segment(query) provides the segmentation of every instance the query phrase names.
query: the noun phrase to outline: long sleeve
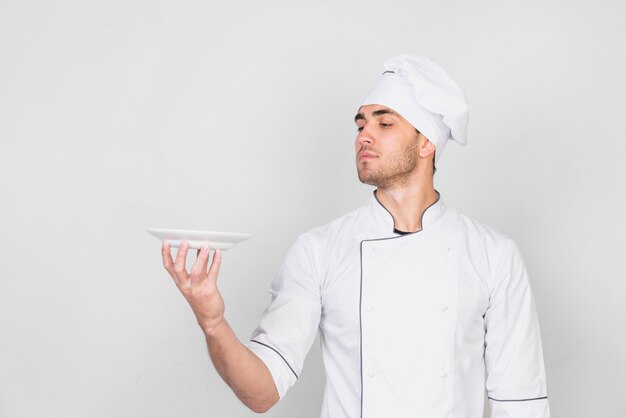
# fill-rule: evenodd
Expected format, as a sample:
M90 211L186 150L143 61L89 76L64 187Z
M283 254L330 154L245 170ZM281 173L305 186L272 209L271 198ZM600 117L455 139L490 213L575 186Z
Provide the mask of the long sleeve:
M539 325L534 302L526 270L519 251L514 242L508 239L500 248L500 254L495 261L491 281L489 306L485 315L486 336L485 341L485 361L488 375L486 385L487 393L491 408L491 418L550 418L550 413L547 397L545 373Z
M288 253L271 286L272 301L262 315L259 325L246 345L252 351L265 363L272 375L281 399L290 387L297 381L307 354L316 335L321 315L320 288L316 272L313 249L306 239L301 236Z

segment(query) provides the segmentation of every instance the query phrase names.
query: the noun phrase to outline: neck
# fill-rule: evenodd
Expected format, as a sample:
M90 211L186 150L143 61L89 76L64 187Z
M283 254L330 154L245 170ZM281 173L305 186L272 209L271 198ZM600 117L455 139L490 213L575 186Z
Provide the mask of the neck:
M427 208L437 201L438 195L433 186L432 180L421 183L408 185L402 187L378 188L375 193L378 200L392 215L395 229L406 232L415 232L422 229L422 218L423 214Z

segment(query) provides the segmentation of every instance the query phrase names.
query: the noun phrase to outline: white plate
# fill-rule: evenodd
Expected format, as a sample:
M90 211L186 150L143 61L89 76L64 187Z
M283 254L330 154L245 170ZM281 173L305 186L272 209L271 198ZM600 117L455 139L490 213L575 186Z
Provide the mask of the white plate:
M147 232L161 240L161 241L168 240L171 247L175 248L180 246L184 240L189 243L189 248L196 249L200 249L207 245L212 249L216 249L227 250L236 244L252 237L251 234L223 232L185 230L167 229L146 229Z

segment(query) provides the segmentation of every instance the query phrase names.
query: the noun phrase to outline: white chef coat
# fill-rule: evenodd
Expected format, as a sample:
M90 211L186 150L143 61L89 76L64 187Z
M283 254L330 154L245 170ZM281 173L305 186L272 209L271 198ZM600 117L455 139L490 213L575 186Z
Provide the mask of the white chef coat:
M440 199L424 211L421 231L405 235L395 234L393 218L374 195L368 204L324 226L313 229L300 236L290 250L270 288L272 300L247 346L268 366L281 398L297 380L307 353L319 328L326 379L321 416L325 418L357 417L474 418L483 418L485 387L490 402L492 418L550 418L539 326L527 274L516 244L505 236L446 207Z

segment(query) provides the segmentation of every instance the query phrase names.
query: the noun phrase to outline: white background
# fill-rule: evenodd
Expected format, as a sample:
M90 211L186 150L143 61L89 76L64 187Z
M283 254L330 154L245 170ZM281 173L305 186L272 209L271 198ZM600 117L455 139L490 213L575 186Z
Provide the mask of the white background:
M541 323L553 418L625 417L626 281L624 233L626 150L624 141L626 4L621 1L320 1L304 3L289 1L0 1L0 417L253 417L238 401L210 365L202 335L188 306L161 265L160 243L143 231L147 226L251 232L255 237L225 253L220 279L229 321L242 340L248 339L269 299L267 288L288 248L299 234L366 203L372 189L359 183L354 166L352 120L360 101L381 72L383 59L401 52L423 53L441 65L463 86L471 105L470 144L464 148L450 142L440 161L435 183L447 205L509 235L519 244L529 269ZM318 417L324 378L317 342L298 383L267 417Z

